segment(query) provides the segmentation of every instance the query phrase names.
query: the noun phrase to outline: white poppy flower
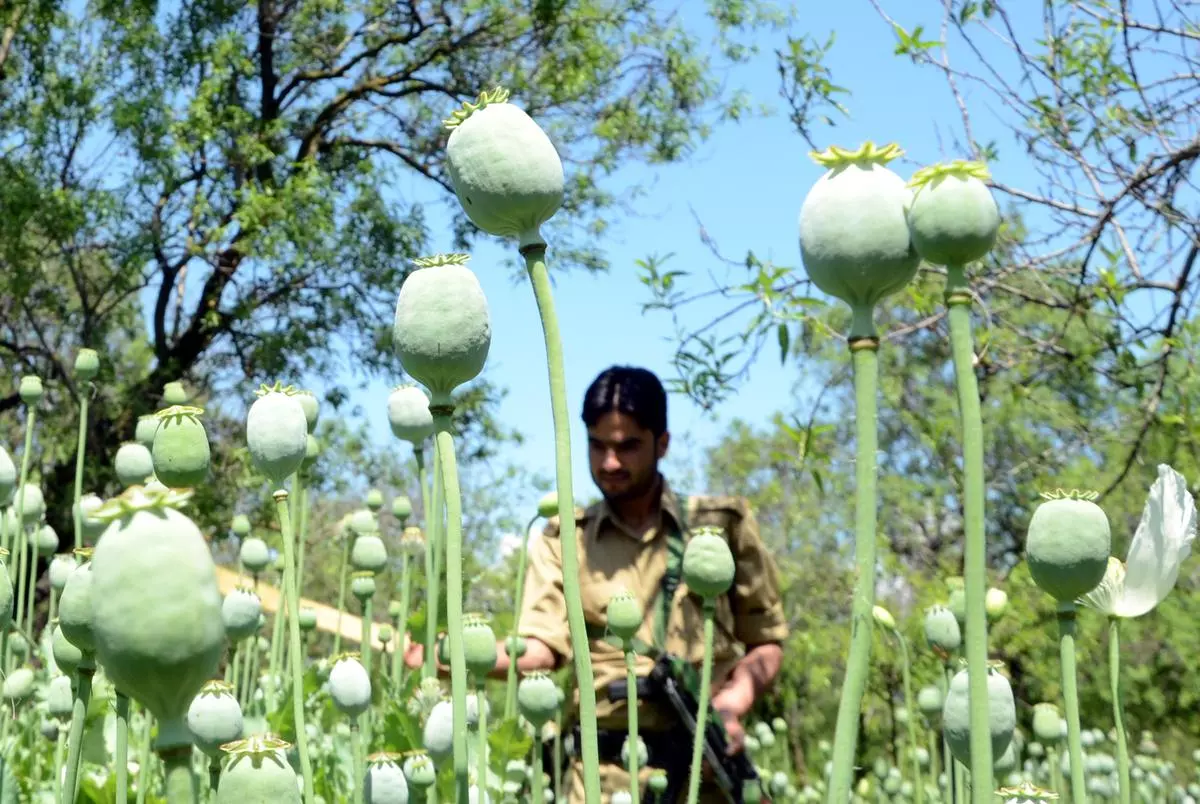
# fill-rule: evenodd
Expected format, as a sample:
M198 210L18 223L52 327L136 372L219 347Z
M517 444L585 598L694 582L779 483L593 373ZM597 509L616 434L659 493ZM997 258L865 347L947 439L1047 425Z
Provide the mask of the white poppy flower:
M1139 617L1153 610L1174 589L1181 563L1190 553L1196 534L1196 512L1194 500L1182 475L1167 465L1158 465L1158 478L1152 486L1139 524L1131 544L1126 563L1110 556L1106 575L1097 588L1078 601L1110 616L1129 618Z

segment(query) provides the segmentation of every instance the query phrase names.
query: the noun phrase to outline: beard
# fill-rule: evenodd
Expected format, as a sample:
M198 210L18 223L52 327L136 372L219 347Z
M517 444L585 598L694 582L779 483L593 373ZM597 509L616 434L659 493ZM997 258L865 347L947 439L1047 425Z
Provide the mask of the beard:
M607 503L619 503L643 497L653 489L658 479L657 463L643 477L633 478L616 490L608 490L595 478L598 487Z

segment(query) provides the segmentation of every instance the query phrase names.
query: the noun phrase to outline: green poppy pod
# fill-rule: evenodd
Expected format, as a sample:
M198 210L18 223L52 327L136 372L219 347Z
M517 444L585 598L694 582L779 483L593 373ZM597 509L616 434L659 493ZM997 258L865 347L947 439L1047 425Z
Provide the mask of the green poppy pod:
M1006 611L1008 603L1008 594L999 588L989 588L985 595L985 610L988 618L994 620L999 618Z
M526 764L519 760L509 760L505 766L505 771L504 775L507 781L514 781L522 783L529 777L529 770Z
M18 479L18 470L10 455L4 447L0 446L0 506L6 506L11 504L15 493Z
M106 523L93 517L94 512L103 506L103 501L98 495L89 492L81 496L78 506L80 516L82 532L85 541L93 542L97 539L106 527Z
M273 386L261 386L247 416L246 435L249 451L256 469L276 485L280 484L299 469L306 455L307 447L308 425L302 405L295 397L291 388L277 383Z
M424 791L431 787L436 781L436 769L434 763L425 751L416 751L408 755L403 764L403 771L408 782L416 789Z
M820 290L849 304L855 316L851 337L873 336L872 310L880 300L904 288L916 274L920 260L912 242L905 213L913 195L901 178L885 166L904 152L894 144L879 148L869 141L852 153L835 146L811 157L829 170L815 183L804 200L799 217L799 239L803 265L809 277Z
M620 639L627 649L629 644L643 624L644 614L641 604L627 589L620 589L610 599L606 609L606 617L609 631Z
M414 526L405 527L400 539L400 546L403 553L411 557L416 557L422 555L425 549L425 537L419 527Z
M1034 704L1032 720L1032 731L1040 742L1052 746L1058 743L1062 736L1062 726L1064 721L1055 705L1047 702Z
M301 630L305 632L310 632L317 626L317 615L315 611L309 608L301 608L298 615L298 625Z
M373 597L376 591L375 573L369 570L352 573L351 586L352 593L360 603L364 603Z
M186 488L200 485L208 475L211 454L208 438L200 417L204 410L197 407L175 406L156 413L160 421L151 448L154 475L163 484L172 488Z
M948 596L947 607L954 616L961 628L965 625L966 600L965 589L961 587L951 588Z
M261 600L257 594L251 590L238 588L230 591L222 600L221 613L227 639L232 643L239 642L252 636L258 631L262 610Z
M929 685L921 688L918 693L917 700L918 709L926 716L940 715L944 701L941 689L937 686Z
M942 713L943 733L952 755L968 767L970 763L968 671L964 669L955 674L949 682ZM988 705L988 727L993 756L1001 757L1011 742L1016 724L1015 703L1011 686L1007 678L990 667L987 677Z
M39 557L48 557L53 555L58 549L60 542L58 535L54 528L48 524L44 524L37 532L36 537L36 549Z
M139 701L157 720L160 727L158 745L163 748L190 742L183 720L196 691L216 672L226 643L221 598L210 548L196 524L177 509L191 495L175 491L150 496L135 486L97 513L111 522L98 542L92 557L92 628L96 657L115 686L130 697Z
M239 551L239 560L248 572L255 574L263 572L270 564L271 559L270 550L265 541L257 537L249 537L242 541Z
M519 635L510 635L505 641L505 654L511 658L519 659L525 655L527 651L527 642L525 638Z
M430 711L423 728L422 739L423 746L435 763L440 764L452 755L453 743L453 709L452 702L448 700L441 700Z
M377 635L380 642L386 645L390 644L393 634L391 626L386 624L381 624L378 629Z
M554 718L560 706L559 688L545 671L535 670L525 675L517 685L517 701L520 714L536 728L540 728L547 722Z
M518 239L520 245L542 244L539 228L554 215L563 203L565 179L561 159L548 136L528 114L508 101L509 92L501 87L481 93L475 103L466 103L444 123L451 131L446 148L446 167L457 197L469 219L482 230L495 236Z
M656 769L651 772L647 783L648 789L657 796L665 793L669 782L668 778L665 772L660 769Z
M70 675L59 675L52 678L47 687L46 701L47 705L47 712L51 717L60 718L69 718L73 711L74 695Z
M746 753L753 758L754 754L761 749L761 744L757 737L751 733L746 733L744 737L743 746Z
M393 516L399 520L403 527L406 523L407 519L412 515L413 509L411 501L406 495L400 495L393 498L391 508Z
M46 504L42 490L39 485L27 482L16 491L13 507L14 512L27 527L41 520L46 512Z
M403 609L401 602L397 600L390 600L388 604L388 615L393 618L399 617Z
M165 384L161 398L161 407L169 407L188 404L188 394L182 382L178 381L173 381Z
M74 374L76 378L83 382L89 382L99 373L99 358L98 354L95 350L87 348L82 348L77 352L74 364Z
M8 645L11 652L16 658L21 659L25 658L29 653L29 643L25 636L19 632L15 632L10 635Z
M135 428L135 432L133 441L142 445L148 448L152 446L155 434L160 424L159 418L153 414L146 414L139 417Z
M221 749L229 755L219 779L216 798L217 804L300 804L302 800L297 774L288 760L287 750L292 745L271 735L256 735L223 745Z
M143 485L153 476L154 470L153 458L150 450L145 446L136 442L127 442L119 447L114 459L114 468L120 483L126 488L137 485Z
M1058 491L1042 495L1047 499L1035 509L1028 528L1026 544L1026 560L1035 583L1060 603L1070 603L1096 588L1104 578L1111 549L1111 536L1109 522L1103 510L1091 500L1095 494Z
M648 760L648 750L643 739L639 736L637 740L637 758L639 767L645 767ZM630 749L630 742L627 735L623 742L620 755L622 766L629 770L632 753Z
M924 260L933 264L962 266L985 257L996 242L1000 225L999 209L985 182L990 178L985 165L977 162L957 161L929 166L916 172L908 184L914 192L907 214L913 245Z
M84 653L75 645L68 640L62 630L60 625L56 624L52 633L51 642L51 651L54 663L63 674L73 675L85 659Z
M551 491L541 497L538 502L537 507L537 512L539 517L547 519L558 515L558 496L556 492Z
M377 514L382 508L384 504L384 497L382 493L379 489L372 488L367 493L365 502L366 506L373 514Z
M632 804L633 800L632 793L627 789L614 790L609 799L610 804Z
M243 538L249 535L251 531L251 524L247 516L243 514L236 514L231 521L231 532L239 538Z
M993 767L997 774L1006 774L1015 769L1017 757L1016 756L1015 743L1010 742L1004 752L993 762Z
M349 528L351 532L357 536L368 534L377 534L379 530L378 522L373 512L370 509L365 508L354 511L349 521Z
M353 721L369 709L371 701L371 683L365 668L354 654L346 654L335 659L329 674L328 684L331 697L336 707Z
M23 403L29 406L34 406L44 397L44 390L41 378L34 375L28 375L21 378L19 384L19 395Z
M404 384L393 389L387 400L387 415L392 432L399 439L416 445L425 441L433 434L434 426L431 412L429 410L429 399L425 392L416 385Z
M396 753L382 752L369 756L368 767L363 783L363 794L364 804L407 804L409 797L408 785L403 769L397 762L402 756Z
M21 702L29 698L33 694L35 683L34 671L28 667L21 667L9 673L4 679L2 687L2 694L5 699L14 702Z
M357 570L379 572L387 565L388 558L386 546L382 538L374 534L360 535L353 543L350 559L352 567Z
M301 469L308 469L312 467L321 454L321 443L311 433L306 436L306 446L305 457L301 465Z
M778 736L784 736L788 730L788 726L785 720L779 716L772 719L771 724L772 731Z
M398 295L393 326L393 346L405 371L431 391L431 405L442 406L450 404L452 392L459 386L476 378L483 369L490 348L491 330L487 301L477 277L466 265L468 257L464 254L451 254L419 259L405 280Z
M717 528L697 528L686 544L682 561L682 577L689 590L709 602L726 593L732 585L736 574L736 565L727 540L722 530Z
M94 653L93 617L92 600L93 576L91 563L86 552L83 562L70 574L59 598L57 610L60 628L66 639L86 654Z
M243 713L236 697L232 685L220 680L210 680L203 685L190 704L186 716L186 725L196 747L212 760L222 756L221 746L242 738L244 725Z
M61 593L69 576L78 565L74 555L70 553L63 553L55 556L50 562L48 569L48 577L51 588L57 593ZM0 591L0 608L3 608L3 595ZM4 579L0 578L0 586Z
M462 637L463 641L463 651L468 672L481 681L495 668L498 659L497 642L493 629L482 617L469 615L464 618Z
M294 395L296 399L300 404L304 412L306 421L307 430L309 434L314 433L319 419L320 405L319 401L311 391L305 390L297 390Z
M958 619L954 615L946 606L936 605L929 608L926 612L923 623L926 640L932 648L945 654L949 654L958 649L962 641L962 634Z

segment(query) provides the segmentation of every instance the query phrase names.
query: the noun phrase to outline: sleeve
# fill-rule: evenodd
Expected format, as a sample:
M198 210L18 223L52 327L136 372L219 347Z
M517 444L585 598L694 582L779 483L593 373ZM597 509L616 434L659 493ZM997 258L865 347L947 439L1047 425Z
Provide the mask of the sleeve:
M730 542L735 555L736 569L733 593L734 632L737 639L748 646L770 643L783 642L790 633L779 589L777 566L760 537L757 522L747 502L739 499L730 529Z
M532 540L528 547L526 575L519 632L520 636L537 639L545 644L564 661L571 657L564 592L560 542L557 517L549 522L539 538Z

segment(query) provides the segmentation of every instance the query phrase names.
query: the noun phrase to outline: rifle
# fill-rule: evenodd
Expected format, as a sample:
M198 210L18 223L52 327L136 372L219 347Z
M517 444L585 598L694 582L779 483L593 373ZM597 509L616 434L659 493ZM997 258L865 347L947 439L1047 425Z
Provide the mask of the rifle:
M712 771L715 782L730 804L749 804L753 801L769 803L753 764L743 752L731 756L727 754L728 738L719 716L710 709L707 721L704 725L703 755ZM695 738L699 682L695 669L685 661L668 653L659 657L644 684L639 684L639 695L649 700L665 701L676 714L688 737L689 747ZM609 685L609 700L627 699L627 684L622 680ZM671 788L676 788L679 783L673 778ZM668 795L664 800L673 801Z

